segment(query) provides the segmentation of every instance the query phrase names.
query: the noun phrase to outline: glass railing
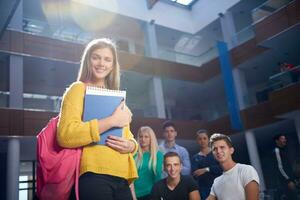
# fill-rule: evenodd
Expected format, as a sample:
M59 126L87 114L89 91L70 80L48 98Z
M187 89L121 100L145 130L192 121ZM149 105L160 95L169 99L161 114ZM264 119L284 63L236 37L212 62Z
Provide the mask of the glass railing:
M269 99L269 94L274 91L277 90L279 90L285 87L287 87L291 85L296 84L300 81L300 65L299 65L297 66L296 66L291 69L285 71L279 72L270 76L268 80L266 80L265 84L258 90L257 90L255 95L256 95L257 102L261 102L268 101Z
M23 31L28 33L45 37L53 38L64 41L82 44L84 44L97 37L103 37L100 35L93 34L91 33L85 32L79 28L71 25L69 26L64 26L57 24L50 24L46 21L34 20L36 19L23 18ZM176 50L158 47L158 58L161 59L170 61L180 63L196 66L200 66L216 57L218 55L217 51L215 47L210 47L203 53L199 55L193 55L175 51ZM123 49L118 49L121 51L129 52L129 50ZM113 39L118 43L118 37ZM121 42L128 42L130 41L125 41L124 37Z
M96 37L100 37L103 35L92 33L86 32L79 27L71 23L67 24L56 24L52 22L42 21L34 19L24 18L23 21L23 31L32 34L53 38L60 40L83 44L87 42ZM159 47L158 50L158 58L169 61L191 65L196 66L200 66L205 63L217 57L218 53L215 47L210 47L203 53L199 55L195 55L187 54L170 49ZM255 23L259 21L268 16L288 3L293 0L268 0L258 7L253 10L252 13L253 22ZM237 45L241 44L250 39L254 37L253 27L250 26L243 29L237 33L234 37L236 37L238 43ZM121 49L121 51L130 51L125 49ZM127 40L123 38L122 41ZM114 39L118 41L115 37Z
M62 98L61 96L53 96L42 94L23 93L23 108L26 109L42 111L46 111L59 112L61 104ZM4 91L0 91L0 100L4 98L8 101L8 100L10 93L11 92ZM1 104L0 103L0 107L7 107L8 103L7 101L6 104L1 106Z
M61 96L53 96L42 94L37 94L23 93L23 106L25 109L38 110L50 111L55 112L59 112L61 106L62 98Z
M177 120L193 120L206 121L206 122L215 120L227 114L228 114L227 108L222 110L218 109L212 109L202 110L183 108L175 108L175 107L171 109L170 108L171 112L172 119Z
M255 37L255 34L253 26L254 25L250 25L250 26L244 28L238 32L236 33L235 37L237 40L237 45L239 45Z
M7 91L0 91L0 107L7 107L9 104L9 92Z
M257 104L255 97L255 92L254 94L249 91L247 92L250 92L242 97L243 105L245 105L241 108L239 109L244 109L252 106Z
M42 21L28 18L24 18L23 21L23 31L32 34L46 37L58 39L59 40L72 42L81 44L86 43L96 36L90 33L84 32L77 27L68 26L64 26L57 24L50 24L45 21Z
M173 106L171 107L166 105L166 117L170 119L177 120L193 120L212 121L221 117L227 114L228 114L226 103L225 106L215 105L211 103L209 103L206 109L200 108L194 107L196 108L185 108L178 106ZM131 110L134 116L135 117L156 118L157 118L157 110L156 106L132 104L133 103L128 102L127 104L128 106Z
M158 58L166 60L175 62L180 63L196 66L198 67L207 62L217 57L218 56L218 52L216 48L214 47L210 47L203 53L199 55L194 56L194 55L185 54L180 52L177 52L171 49L162 48L158 48Z
M156 106L146 105L137 104L133 103L127 102L127 105L131 110L134 116L135 117L139 117L152 118L156 118L157 116L157 110Z
M270 15L284 6L294 0L267 0L267 1L258 7L256 8L252 11L252 15L253 23L256 23L260 21L266 17Z

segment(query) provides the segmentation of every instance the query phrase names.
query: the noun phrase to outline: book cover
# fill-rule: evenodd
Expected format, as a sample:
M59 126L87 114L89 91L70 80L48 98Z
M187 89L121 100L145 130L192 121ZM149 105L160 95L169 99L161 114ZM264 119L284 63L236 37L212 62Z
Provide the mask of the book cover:
M86 92L84 102L84 106L83 121L89 121L93 119L102 119L112 115L112 114L124 98L125 101L126 95L126 91L111 90L100 88L89 86L86 87ZM100 135L101 138L98 144L103 145L105 145L106 138L110 135L114 135L117 136L122 137L122 128L115 127L108 130L104 132Z

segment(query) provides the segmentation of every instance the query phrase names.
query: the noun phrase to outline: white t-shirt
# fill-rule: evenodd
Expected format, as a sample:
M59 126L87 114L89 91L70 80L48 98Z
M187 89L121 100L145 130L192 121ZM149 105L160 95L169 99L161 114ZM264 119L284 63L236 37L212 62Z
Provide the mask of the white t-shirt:
M252 181L256 181L259 185L259 179L258 175L256 171L253 167L249 165L241 164L237 163L233 168L225 172L220 176L215 179L212 187L211 190L210 194L214 196L219 200L245 200L245 189L244 189L247 184Z

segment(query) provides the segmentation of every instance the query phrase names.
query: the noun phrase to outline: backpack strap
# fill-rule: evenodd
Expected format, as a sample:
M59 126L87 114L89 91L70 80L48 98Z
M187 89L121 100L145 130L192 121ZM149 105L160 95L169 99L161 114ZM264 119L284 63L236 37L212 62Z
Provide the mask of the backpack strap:
M80 163L82 148L78 148L77 151L76 157L77 157L76 161L77 161L76 167L75 182L75 188L76 200L79 200L79 184L80 168Z

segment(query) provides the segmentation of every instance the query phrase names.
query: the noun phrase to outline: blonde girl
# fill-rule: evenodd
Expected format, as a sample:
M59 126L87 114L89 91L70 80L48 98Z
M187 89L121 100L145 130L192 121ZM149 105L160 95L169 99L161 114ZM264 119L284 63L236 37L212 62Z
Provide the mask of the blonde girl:
M138 171L139 178L134 182L134 186L135 192L137 199L142 200L146 200L150 199L150 194L153 184L157 181L161 179L162 172L163 154L158 150L158 146L156 137L154 131L148 126L143 126L138 130L137 140L139 145L137 154L134 156L136 163Z

